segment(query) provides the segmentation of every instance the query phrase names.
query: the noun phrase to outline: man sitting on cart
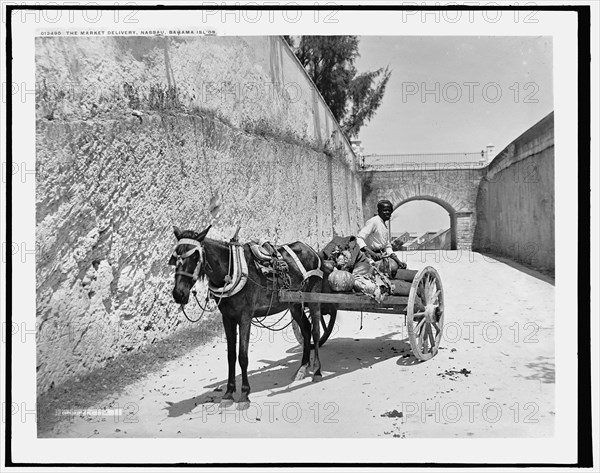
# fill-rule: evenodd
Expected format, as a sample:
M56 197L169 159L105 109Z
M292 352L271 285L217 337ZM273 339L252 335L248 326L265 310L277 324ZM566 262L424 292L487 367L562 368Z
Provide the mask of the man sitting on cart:
M400 261L396 254L392 250L391 244L389 238L389 231L386 223L390 220L393 210L393 204L388 200L380 200L377 205L378 214L367 221L365 225L359 232L357 236L357 243L361 250L370 258L376 262L381 261L377 266L392 279L398 269L406 269L406 264Z

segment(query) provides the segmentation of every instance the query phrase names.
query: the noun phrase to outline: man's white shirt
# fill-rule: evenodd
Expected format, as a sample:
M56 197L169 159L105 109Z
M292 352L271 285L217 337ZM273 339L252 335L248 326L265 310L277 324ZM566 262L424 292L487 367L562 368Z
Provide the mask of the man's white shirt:
M378 214L367 221L364 227L359 232L357 236L357 243L361 249L365 246L374 251L380 251L385 249L387 256L393 253L389 238L388 227Z

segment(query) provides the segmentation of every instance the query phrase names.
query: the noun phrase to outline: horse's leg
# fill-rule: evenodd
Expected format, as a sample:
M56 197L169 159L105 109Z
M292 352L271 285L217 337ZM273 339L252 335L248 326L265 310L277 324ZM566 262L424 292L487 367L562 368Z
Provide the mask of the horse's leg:
M233 395L236 389L235 375L236 355L237 322L228 317L223 314L222 318L227 340L228 376L227 390L221 401L221 407L227 407L233 405L234 400Z
M249 396L250 388L247 371L248 367L248 354L251 323L251 314L242 314L240 321L240 337L239 360L242 373L242 389L241 396L238 402L237 409L240 410L244 410L248 408L250 404Z
M310 313L311 317L312 335L314 346L314 360L313 383L322 380L320 357L319 359L319 349L320 331L321 315L320 304L316 303L309 305Z
M290 311L294 319L299 326L303 337L303 353L300 367L299 367L294 376L294 380L303 380L309 367L310 357L310 323L306 317L301 304L295 304L290 307Z

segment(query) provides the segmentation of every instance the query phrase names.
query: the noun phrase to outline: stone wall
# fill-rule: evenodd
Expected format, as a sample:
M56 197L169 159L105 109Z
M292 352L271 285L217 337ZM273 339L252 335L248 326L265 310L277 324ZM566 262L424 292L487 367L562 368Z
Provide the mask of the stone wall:
M356 175L356 160L326 106L281 38L136 38L40 38L36 40L37 119L36 128L36 232L38 391L103 366L110 358L165 337L188 324L172 301L173 269L166 264L175 242L171 225L200 230L212 222L210 237L228 239L240 224L242 240L264 237L278 243L301 240L319 248L335 234L354 234L362 222L360 182ZM208 213L208 201L218 192L222 198L222 211L216 219ZM257 100L249 90L265 82L273 91Z
M475 231L474 250L504 256L537 269L554 272L555 262L555 235L554 231L555 219L554 196L554 115L551 113L516 139L491 162L481 183L477 198L477 223Z

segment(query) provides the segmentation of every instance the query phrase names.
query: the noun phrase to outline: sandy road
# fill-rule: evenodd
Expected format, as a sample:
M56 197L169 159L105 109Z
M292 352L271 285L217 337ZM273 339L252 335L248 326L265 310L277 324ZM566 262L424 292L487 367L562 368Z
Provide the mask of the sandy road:
M429 361L419 364L411 354L402 317L365 313L360 331L360 313L340 312L333 335L320 351L324 377L322 382L312 384L311 379L291 382L302 355L290 327L278 333L253 328L250 353L251 406L248 410L220 409L218 405L226 381L227 369L225 336L221 336L169 363L162 369L131 385L122 394L110 396L96 406L115 410L108 413L91 410L66 418L43 436L54 437L218 437L545 437L554 434L554 286L545 280L479 254L467 252L424 253L403 254L411 270L430 265L437 269L444 285L446 303L444 337L439 355Z

